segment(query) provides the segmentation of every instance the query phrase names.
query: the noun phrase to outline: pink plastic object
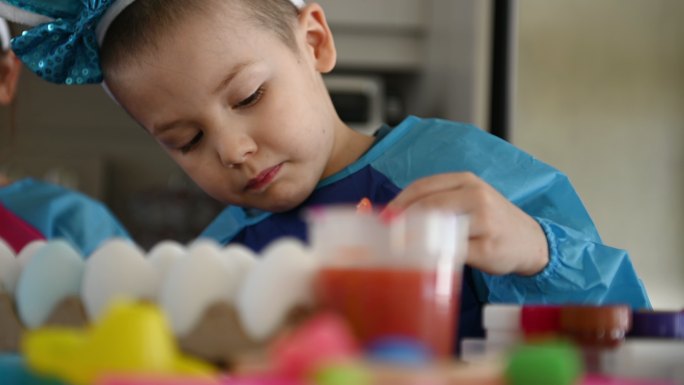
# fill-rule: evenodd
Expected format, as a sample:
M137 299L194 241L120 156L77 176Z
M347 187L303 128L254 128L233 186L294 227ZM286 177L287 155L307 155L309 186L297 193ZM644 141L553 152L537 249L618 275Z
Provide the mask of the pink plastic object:
M592 375L588 375L580 385L677 385L673 382L648 380L632 380Z
M300 379L309 374L322 364L349 359L359 355L359 350L355 338L344 321L336 315L325 313L316 316L303 324L293 331L276 340L271 351L272 358L276 372L284 377Z
M274 376L270 376L258 375L259 376L239 377L232 377L225 380L220 385L306 385L308 384L299 380L291 379L286 379Z
M29 242L36 240L44 240L45 238L38 230L11 212L0 203L0 238L6 241L13 250L18 254Z

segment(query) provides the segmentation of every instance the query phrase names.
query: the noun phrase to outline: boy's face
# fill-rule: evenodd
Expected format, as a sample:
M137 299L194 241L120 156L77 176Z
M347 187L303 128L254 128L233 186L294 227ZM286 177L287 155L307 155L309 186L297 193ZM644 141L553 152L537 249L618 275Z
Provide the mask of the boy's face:
M295 32L300 52L293 51L273 32L256 27L236 9L220 9L210 17L192 17L177 26L167 29L154 48L127 62L106 81L119 102L161 145L198 185L214 198L227 203L273 211L283 211L294 207L306 199L320 179L339 169L343 150L336 147L343 125L337 118L318 71L329 71L320 60L327 54L316 50L316 35L307 33L306 28L315 28L316 19L300 21Z

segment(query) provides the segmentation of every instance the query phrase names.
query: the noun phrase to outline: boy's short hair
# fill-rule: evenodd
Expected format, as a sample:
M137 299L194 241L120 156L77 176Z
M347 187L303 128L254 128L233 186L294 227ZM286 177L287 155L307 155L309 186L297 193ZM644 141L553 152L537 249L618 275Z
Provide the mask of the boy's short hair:
M271 30L289 47L293 50L297 50L294 34L294 24L299 9L289 0L137 0L127 7L112 23L107 31L101 46L101 64L106 73L107 69L111 69L122 63L132 53L155 46L156 40L165 30L181 23L187 18L212 14L220 3L230 3L245 11L255 24L260 27Z

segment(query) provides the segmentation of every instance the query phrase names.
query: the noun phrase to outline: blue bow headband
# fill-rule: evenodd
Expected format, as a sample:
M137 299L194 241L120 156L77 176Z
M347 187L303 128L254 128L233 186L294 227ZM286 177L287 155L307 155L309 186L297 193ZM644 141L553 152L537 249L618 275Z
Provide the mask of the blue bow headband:
M35 27L12 39L12 49L28 68L44 79L54 83L75 84L100 83L103 79L99 56L99 47L109 26L120 13L135 0L0 0L0 15L10 20ZM305 0L289 0L298 8L305 6Z

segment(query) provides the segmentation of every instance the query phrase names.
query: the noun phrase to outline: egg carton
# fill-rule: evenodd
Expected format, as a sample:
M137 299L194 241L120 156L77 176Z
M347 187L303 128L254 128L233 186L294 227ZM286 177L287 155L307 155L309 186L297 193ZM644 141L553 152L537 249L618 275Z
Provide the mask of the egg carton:
M262 348L279 332L310 314L313 309L313 280L319 265L312 252L297 239L283 238L269 245L259 257L244 246L234 245L223 247L210 240L200 239L186 246L170 241L160 242L147 253L131 241L120 239L109 240L85 259L64 240L31 242L16 255L0 239L0 352L15 352L19 350L21 336L24 331L46 326L84 327L99 318L112 301L121 298L152 302L158 305L165 315L182 351L221 365L228 365L239 355Z

